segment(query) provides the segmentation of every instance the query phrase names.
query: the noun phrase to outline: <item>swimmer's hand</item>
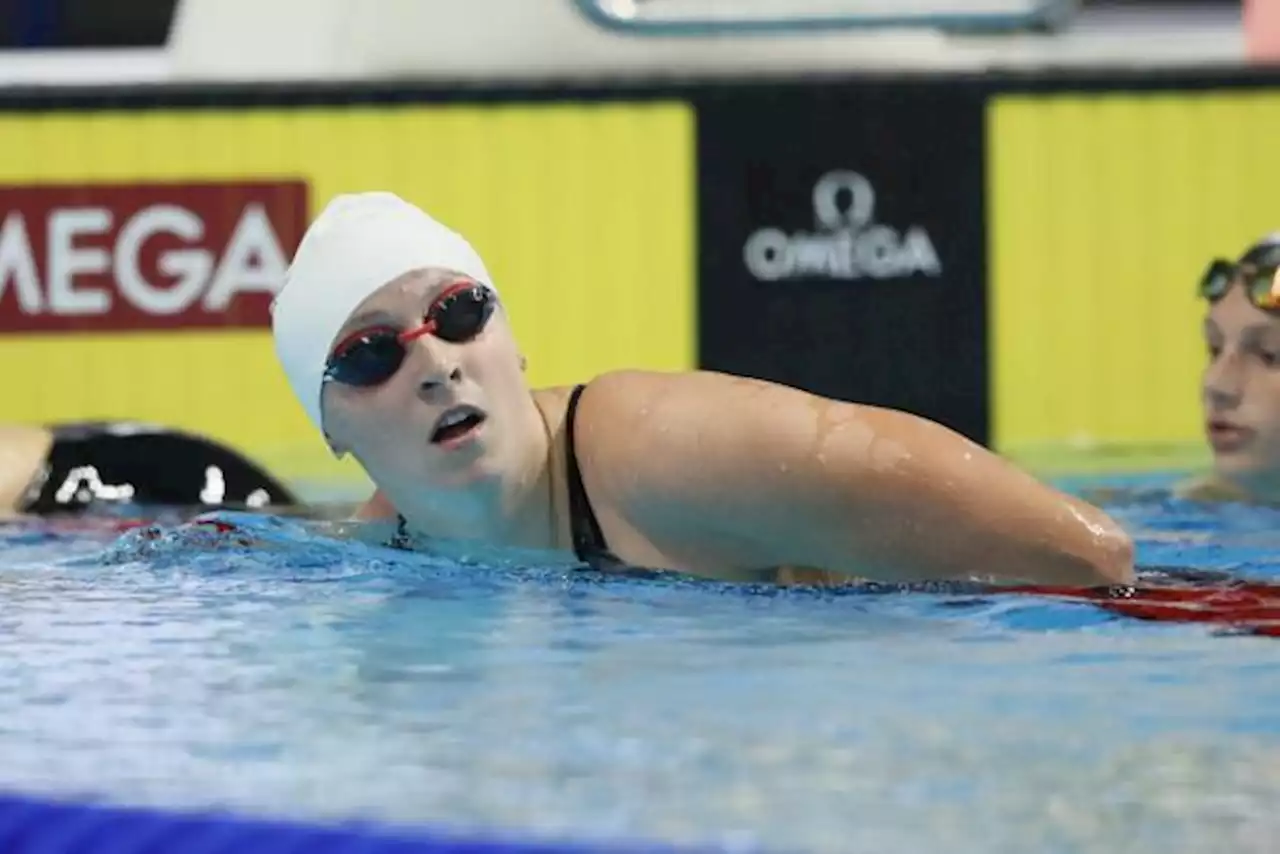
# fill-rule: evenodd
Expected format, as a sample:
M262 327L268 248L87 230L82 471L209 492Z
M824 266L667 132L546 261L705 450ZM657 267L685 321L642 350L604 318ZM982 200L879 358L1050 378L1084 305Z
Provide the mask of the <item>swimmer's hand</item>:
M578 427L588 491L605 498L656 549L693 569L698 565L818 567L848 575L893 582L954 579L1092 586L1128 583L1133 579L1133 546L1130 537L1103 511L1042 483L981 446L935 422L901 412L833 401L784 386L711 372L676 374L621 372L596 379L585 394Z

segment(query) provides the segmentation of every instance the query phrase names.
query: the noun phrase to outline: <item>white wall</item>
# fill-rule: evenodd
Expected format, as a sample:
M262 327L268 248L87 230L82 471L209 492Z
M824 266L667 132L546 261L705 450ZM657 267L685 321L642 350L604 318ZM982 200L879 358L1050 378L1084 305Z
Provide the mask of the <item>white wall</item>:
M927 30L832 31L784 36L639 36L606 31L585 19L567 0L183 0L174 36L174 72L182 76L287 76L300 77L401 76L459 78L566 76L702 75L889 68L982 68L992 64L1123 62L1146 56L1152 61L1238 61L1244 54L1238 19L1180 27L1156 18L1121 27L1091 26L1088 20L1066 37L1028 35L962 39ZM966 6L1008 11L1027 6L1027 0L963 0ZM907 0L920 12L923 0Z
M173 80L196 81L320 80L409 77L421 80L513 80L550 77L592 79L675 76L764 75L857 70L974 69L1008 66L1235 64L1244 60L1244 39L1238 16L1189 12L1086 14L1066 35L958 37L927 30L828 31L794 35L640 36L605 30L585 19L567 0L181 0L167 51L151 52L0 53L0 84L83 84ZM964 5L1022 3L1026 0L963 0ZM962 0L928 0L933 6ZM868 0L882 6L895 0Z

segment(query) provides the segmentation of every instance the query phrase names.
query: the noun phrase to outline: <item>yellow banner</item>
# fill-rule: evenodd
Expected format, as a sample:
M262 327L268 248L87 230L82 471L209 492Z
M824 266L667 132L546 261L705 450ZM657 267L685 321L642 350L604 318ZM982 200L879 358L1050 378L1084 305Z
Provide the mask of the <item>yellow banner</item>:
M1234 257L1261 235L1280 228L1280 170L1275 167L1280 136L1280 91L1190 94L1017 95L995 98L988 110L989 247L992 324L993 433L998 448L1015 454L1075 446L1198 446L1201 442L1198 380L1205 360L1199 329L1205 306L1196 299L1196 281L1212 256Z
M500 286L536 384L570 383L613 368L685 369L695 364L695 153L692 109L681 103L603 104L491 106L417 105L374 107L101 111L0 114L0 184L27 186L305 180L312 215L337 192L391 189L422 206L473 240ZM275 360L268 329L203 329L0 334L0 364L7 366L4 420L52 422L82 419L140 419L197 430L241 448L288 478L352 477L354 468L334 463L292 397Z

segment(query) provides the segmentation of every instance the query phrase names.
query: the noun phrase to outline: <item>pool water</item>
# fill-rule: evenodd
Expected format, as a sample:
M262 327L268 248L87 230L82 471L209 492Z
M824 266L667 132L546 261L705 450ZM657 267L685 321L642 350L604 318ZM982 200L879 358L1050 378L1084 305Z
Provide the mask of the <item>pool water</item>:
M139 805L233 808L240 813L320 820L355 817L538 838L641 840L808 852L1262 852L1280 835L1280 639L1235 632L1217 623L1140 621L1086 602L954 588L920 592L787 590L447 560L342 542L311 534L303 521L226 515L266 544L252 549L166 525L160 536L11 525L0 531L0 789ZM1155 482L1115 497L1110 509L1136 534L1143 566L1221 571L1240 579L1280 581L1280 511L1233 506L1204 507L1170 499Z

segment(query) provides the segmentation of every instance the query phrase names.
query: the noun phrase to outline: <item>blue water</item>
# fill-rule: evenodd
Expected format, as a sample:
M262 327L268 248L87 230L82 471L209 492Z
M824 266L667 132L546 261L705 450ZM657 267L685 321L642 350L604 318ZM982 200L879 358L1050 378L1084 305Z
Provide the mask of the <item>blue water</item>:
M0 788L141 805L227 807L253 814L324 820L352 816L540 837L656 840L819 852L1263 852L1280 833L1280 639L1225 633L1212 625L1139 621L1083 604L962 589L918 592L780 590L657 578L625 578L407 554L317 536L300 520L230 516L267 544L250 549L167 525L158 539L98 532L57 533L23 524L0 529ZM1280 580L1280 511L1176 502L1157 490L1124 494L1109 507L1136 534L1143 565L1224 571L1235 577Z

